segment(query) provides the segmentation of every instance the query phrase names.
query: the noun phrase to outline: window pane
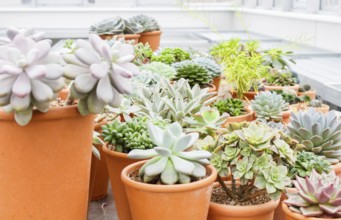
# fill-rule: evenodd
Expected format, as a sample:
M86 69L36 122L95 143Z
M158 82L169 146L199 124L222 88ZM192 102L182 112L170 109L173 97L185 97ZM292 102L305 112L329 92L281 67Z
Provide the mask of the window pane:
M304 9L306 8L306 4L307 4L306 0L293 0L293 8L296 9Z
M275 8L276 7L280 7L282 2L282 0L275 0L274 3Z
M74 5L83 5L83 0L36 0L36 5L41 6L39 5L44 5L48 6L53 5L63 5L67 6Z
M321 3L321 10L326 11L337 11L339 2L339 0L322 0Z

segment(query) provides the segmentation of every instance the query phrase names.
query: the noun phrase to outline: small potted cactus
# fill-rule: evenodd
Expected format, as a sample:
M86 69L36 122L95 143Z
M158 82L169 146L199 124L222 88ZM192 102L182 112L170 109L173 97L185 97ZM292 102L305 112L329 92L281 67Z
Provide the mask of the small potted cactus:
M302 84L304 85L300 85L298 91L298 96L302 96L306 95L309 96L311 100L317 99L316 98L316 90L313 90L309 84Z
M290 111L288 110L289 106L284 100L281 95L269 91L265 91L257 95L254 100L251 101L251 108L254 112L257 119L259 119L269 121L288 123L290 122Z
M297 192L293 193L287 193L288 199L283 202L282 207L286 215L286 220L316 220L339 219L341 218L341 184L339 179L334 172L327 174L319 174L315 171L313 171L310 176L305 178L297 177L293 182Z
M213 167L209 165L209 159L212 154L204 150L187 151L198 139L198 133L193 133L187 134L183 133L182 128L179 123L176 122L163 129L150 123L148 125L149 134L153 142L158 147L148 150L143 150L135 149L128 154L128 158L139 159L148 159L150 160L135 163L126 167L122 172L121 178L124 184L131 209L132 218L136 220L155 219L192 219L205 220L207 217L210 196L212 191L212 184L216 178L217 173Z
M143 30L140 34L139 42L143 43L144 44L148 43L150 46L154 51L158 49L160 44L161 36L162 33L160 29L160 25L158 23L154 18L141 14L130 18L129 21L130 22L141 25L143 29Z

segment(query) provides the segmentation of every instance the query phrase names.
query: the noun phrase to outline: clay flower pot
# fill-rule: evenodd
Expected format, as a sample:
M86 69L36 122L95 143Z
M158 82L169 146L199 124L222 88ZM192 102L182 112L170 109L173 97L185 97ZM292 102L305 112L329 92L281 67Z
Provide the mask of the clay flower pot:
M316 99L316 90L308 90L310 91L302 92L298 92L297 95L299 96L303 96L307 95L306 96L310 97L311 101L312 100Z
M286 220L285 218L285 214L282 208L282 204L284 200L288 199L288 198L285 193L282 193L280 200L280 202L276 209L275 210L274 215L274 219L272 220ZM297 189L295 188L286 188L286 192L293 193L297 193Z
M335 173L340 179L341 181L341 163L339 163L335 165L334 164L333 169Z
M249 101L254 100L255 96L260 92L253 92L249 91L249 92L244 93L243 100L247 100ZM232 96L232 98L237 98L237 92L234 90L230 90L230 92Z
M270 201L261 205L243 206L237 206L225 205L212 202L210 203L209 212L207 220L263 220L273 220L274 212L279 203L279 200L275 201ZM220 183L214 183L214 187L218 187Z
M142 161L128 166L122 172L121 178L125 186L131 209L132 216L134 220L158 219L167 220L176 220L174 219L183 220L189 219L202 220L206 220L209 206L212 189L212 183L215 181L217 174L216 170L211 166L207 167L208 174L209 176L203 179L188 184L166 185L159 185L137 182L129 178L130 173L139 169L146 161Z
M217 87L213 84L208 84L207 87L209 88L208 90L209 94L211 92L217 92Z
M0 111L0 194L0 219L16 219L20 220L33 219L86 219L87 215L90 171L92 138L94 123L94 115L82 116L78 111L77 106L65 106L67 107L54 108L45 113L34 111L32 119L27 126L19 126L14 120L14 115Z
M121 220L132 220L132 218L129 205L124 186L121 179L121 171L127 166L140 160L137 160L128 158L127 155L128 154L116 152L108 149L106 143L102 148L103 152L104 152L103 156L106 160L107 165L114 198L118 217Z
M264 85L265 90L271 91L272 90L278 90L291 89L296 91L297 93L299 89L299 85L297 84L293 86L274 86Z
M233 123L237 123L247 121L253 121L253 114L254 114L252 110L249 109L251 108L246 107L248 108L244 108L246 109L246 114L238 116L232 116L228 117L225 123L224 123L223 127L227 127L229 125L227 124Z
M68 95L69 95L69 90L66 88L63 89L59 92L58 97L62 99L62 100L66 100Z
M121 34L116 36L118 36L118 38L120 38L124 37L126 41L129 41L134 40L134 44L137 44L139 41L139 39L141 35L139 34ZM112 34L106 34L102 35L98 35L102 38L100 39L106 40L110 40L116 35Z
M219 91L219 89L221 81L221 76L219 76L214 78L213 79L213 83L215 86L217 91Z
M153 31L149 32L145 32L140 34L141 35L138 42L144 43L142 44L148 43L153 51L157 50L159 48L160 44L161 36L162 32L160 31Z
M287 204L283 203L282 204L282 208L286 216L285 217L286 220L330 220L330 218L326 219L328 218L320 218L310 217L306 217L297 213L292 212L288 207ZM337 219L339 219L338 217Z
M283 111L282 114L282 122L285 124L289 124L291 119L290 120L291 115L291 111L289 110L287 111ZM253 111L254 115L254 119L257 119L255 111L254 113Z
M309 108L313 108L311 107L310 107L305 104L294 104L289 106L291 107L291 108L293 112L298 112L299 110L304 111L308 111ZM324 113L328 113L330 109L329 105L323 104L322 103L322 107L313 107L315 111Z

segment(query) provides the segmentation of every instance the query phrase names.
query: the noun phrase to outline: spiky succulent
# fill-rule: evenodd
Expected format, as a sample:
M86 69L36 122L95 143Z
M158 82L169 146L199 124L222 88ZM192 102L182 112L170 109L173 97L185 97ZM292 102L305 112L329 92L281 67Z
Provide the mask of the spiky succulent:
M134 46L135 55L134 62L133 60L134 64L135 64L142 67L146 63L148 63L151 58L153 54L153 51L150 46L148 42L144 44L140 42Z
M105 112L107 120L112 118L114 117L118 117L119 114L124 120L125 121L130 121L131 119L131 115L136 115L140 109L138 106L133 105L132 100L124 97L121 102L120 106L116 108L111 107L106 105Z
M151 61L157 62L161 62L169 65L174 63L179 62L190 59L190 54L186 51L180 48L176 48L166 48L161 51L157 54L152 57Z
M303 152L298 152L294 166L290 172L292 176L297 175L301 177L303 177L310 176L312 171L314 170L319 173L329 173L331 170L331 165L329 161L327 161L325 157L316 155L314 154L315 153L302 151Z
M102 20L97 23L91 25L90 28L90 33L93 34L103 35L106 34L112 34L116 35L119 34L123 34L123 33L125 29L125 23L123 19L121 17L117 16L117 17L110 18Z
M299 92L306 92L311 90L311 86L308 84L303 84L305 85L300 85L299 90Z
M172 66L176 68L176 74L173 79L176 80L183 78L187 80L191 86L193 86L197 84L201 86L208 84L212 79L212 74L211 76L207 69L193 61L183 61Z
M141 25L143 30L142 32L147 32L156 31L160 30L160 26L156 20L157 19L152 18L152 17L141 14L141 15L134 16L129 19L129 22L135 23Z
M290 136L306 146L305 151L310 151L318 155L322 155L326 157L332 164L338 163L341 159L341 123L335 111L332 111L326 114L321 113L316 111L312 107L306 112L300 111L296 113L292 113L291 118L291 122L288 126Z
M297 85L297 80L292 74L290 71L272 71L266 81L266 82L268 85L285 86L294 86L296 83Z
M339 177L336 176L334 172L327 174L318 174L314 169L310 176L304 179L297 176L295 181L293 180L294 185L298 192L296 193L287 193L288 200L283 201L288 205L290 210L294 212L302 215L308 217L313 217L326 219L327 218L335 218L339 219L341 216L341 185Z
M142 70L139 75L138 75L132 79L133 88L134 86L137 90L142 84L142 86L151 87L155 86L156 84L160 83L161 79L163 79L165 78L160 75L159 74L148 71Z
M255 100L252 100L251 105L252 110L254 111L257 117L257 118L266 120L267 121L281 121L282 119L282 112L286 110L288 107L288 103L287 103L283 100L282 96L275 93L268 91L266 91L256 95Z
M221 66L219 65L213 60L207 57L199 57L194 59L193 58L193 63L194 62L200 65L205 68L212 77L212 78L219 77L222 73L223 72Z
M178 183L187 183L191 182L191 178L203 178L206 174L206 169L204 165L210 164L208 160L212 154L207 151L202 150L190 151L184 151L190 148L198 139L198 133L193 133L187 134L183 133L182 128L179 123L175 122L164 129L164 130L150 123L148 125L149 134L153 142L158 147L148 150L133 150L128 155L129 158L142 159L152 158L145 163L139 171L139 175L143 178L144 182L151 182L156 179L160 179L163 184L171 185Z
M169 79L173 78L176 74L176 70L171 66L161 62L152 62L148 64L146 64L140 67L141 72L142 70L147 71L158 74L163 77L165 77Z
M67 64L64 68L64 74L66 78L74 80L70 90L72 98L78 98L78 108L81 114L95 113L99 113L103 111L105 105L109 105L113 107L119 106L120 102L120 94L129 94L131 90L130 84L128 79L138 74L138 69L134 64L130 63L134 58L134 49L132 45L126 44L121 41L116 41L114 45L111 47L97 36L93 34L89 36L89 42L82 40L77 40L75 44L77 48L74 54L65 54L64 59Z
M245 105L243 101L239 99L238 99L228 98L230 99L220 100L216 101L213 106L215 107L219 110L220 114L227 113L231 116L239 116L245 114Z
M27 29L20 29L13 27L11 27L7 29L6 32L7 37L0 37L0 45L4 45L9 44L14 40L15 36L16 36L19 34L23 36L31 39L37 42L38 41L42 40L45 34L42 32L37 32L37 34L33 28Z
M41 112L47 112L49 108L49 103L56 97L58 92L64 88L63 69L59 64L59 59L58 54L51 52L51 40L45 40L36 42L30 37L26 37L20 34L16 33L11 43L6 45L0 46L0 104L5 112L14 112L16 122L23 126L29 123L32 117L34 107Z
M316 100L312 100L308 102L308 107L318 107L316 108L321 107L322 107L322 102L320 100L314 99Z

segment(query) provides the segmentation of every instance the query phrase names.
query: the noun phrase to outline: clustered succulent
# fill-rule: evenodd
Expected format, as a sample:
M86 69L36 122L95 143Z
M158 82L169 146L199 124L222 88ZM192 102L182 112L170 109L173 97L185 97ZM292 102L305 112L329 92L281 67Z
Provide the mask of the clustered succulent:
M200 65L206 69L211 76L212 78L219 77L222 73L222 68L213 60L207 57L199 57L194 59L193 58L193 63L194 62Z
M277 121L277 122L282 120L282 112L286 110L288 107L288 103L287 103L283 100L282 96L270 91L267 91L263 92L259 93L261 94L256 95L255 100L252 100L251 105L252 110L255 112L256 116L258 119L262 119L268 121Z
M176 70L171 66L161 62L152 62L148 64L146 64L140 67L140 70L143 71L148 71L159 75L166 78L171 79L176 75Z
M283 89L285 90L274 90L275 93L281 95L285 102L286 102L291 105L292 104L296 104L305 102L309 102L311 101L310 97L305 95L303 96L297 96L297 94L295 90L287 89Z
M184 50L176 47L177 48L166 48L162 50L157 54L152 57L151 61L157 62L161 62L169 65L174 63L179 62L190 59L190 54Z
M198 139L199 135L196 133L184 134L180 125L181 124L175 122L163 129L150 123L148 125L149 136L157 147L149 150L141 150L135 149L128 154L128 158L143 159L152 158L144 164L139 171L139 176L141 176L144 182L160 181L164 184L170 185L178 183L187 183L191 182L192 178L200 178L205 177L206 173L205 165L209 164L210 153L204 150L186 151L185 150L190 148Z
M134 46L135 57L133 63L139 66L143 66L143 64L148 63L151 58L153 54L153 51L150 46L148 42L144 44L140 42Z
M294 212L302 215L307 217L326 218L324 219L335 218L339 219L341 216L341 185L339 177L336 176L334 172L327 174L323 173L319 175L314 169L310 176L304 179L297 176L295 181L293 180L294 185L298 192L294 193L287 193L288 200L283 201L288 205L290 210Z
M16 35L17 36L19 34L23 36L31 39L37 42L41 40L43 40L44 34L45 36L44 32L34 32L36 31L32 28L28 29L20 29L12 27L11 27L6 30L6 37L0 37L0 46L3 45L7 45L12 43Z
M215 102L213 106L217 108L220 113L220 114L227 113L231 116L239 116L245 114L246 110L245 109L245 105L243 101L239 99L228 98L228 99L223 100L219 100Z
M141 25L143 29L142 33L143 32L147 32L156 31L160 30L160 26L156 20L157 19L152 18L152 17L141 14L141 15L134 16L129 19L129 22Z
M268 85L275 86L295 86L293 85L297 84L297 80L292 74L290 71L280 71L276 70L274 71L270 71L270 73L266 80L266 84Z
M124 20L120 17L116 16L118 17L116 17L105 19L97 23L91 25L90 28L90 33L93 34L103 35L106 34L115 34L115 35L119 34L123 34L124 31L126 26Z
M307 112L300 111L296 113L292 113L291 122L288 126L290 136L298 141L305 146L305 151L309 151L314 153L318 155L322 155L326 157L333 165L341 161L341 124L334 110L326 114L321 113L316 111L311 107Z
M311 90L311 86L309 84L305 84L300 86L298 91L301 92L306 92Z

